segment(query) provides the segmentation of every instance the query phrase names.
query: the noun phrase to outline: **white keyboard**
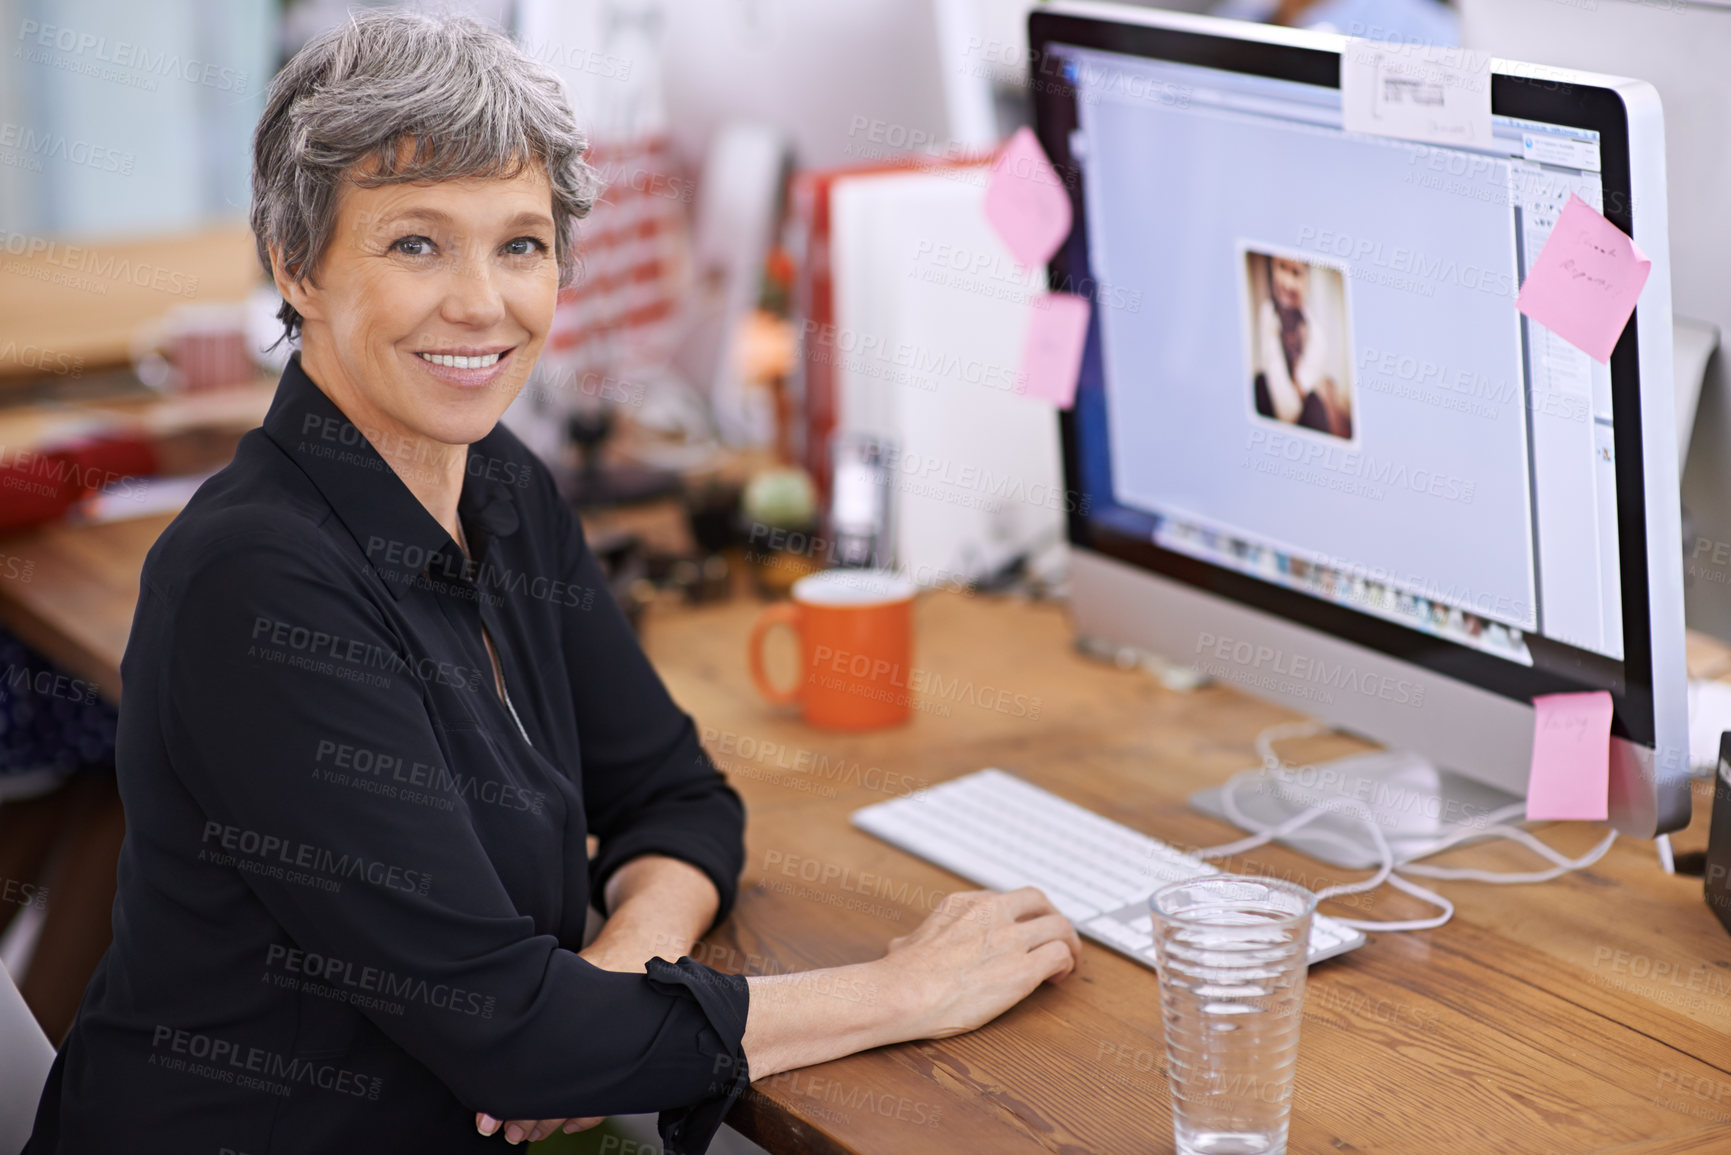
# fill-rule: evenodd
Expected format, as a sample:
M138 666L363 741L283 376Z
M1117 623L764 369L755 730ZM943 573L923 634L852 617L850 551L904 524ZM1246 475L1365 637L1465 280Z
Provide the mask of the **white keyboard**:
M984 887L1002 891L1030 885L1040 888L1082 935L1152 968L1155 964L1148 896L1167 882L1220 873L1217 868L997 769L985 769L902 798L865 807L851 817L857 827ZM1365 944L1365 934L1318 913L1313 918L1308 962L1314 963Z

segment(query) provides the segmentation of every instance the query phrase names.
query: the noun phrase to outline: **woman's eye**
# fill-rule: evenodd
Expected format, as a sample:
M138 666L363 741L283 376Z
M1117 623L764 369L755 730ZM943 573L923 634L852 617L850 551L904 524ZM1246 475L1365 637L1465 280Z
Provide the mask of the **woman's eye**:
M511 255L517 256L524 255L532 255L536 253L543 253L547 251L547 244L538 238L526 236L514 239L506 244L506 251Z
M417 235L400 238L392 244L393 251L406 255L413 256L427 255L431 251L432 243L429 238Z

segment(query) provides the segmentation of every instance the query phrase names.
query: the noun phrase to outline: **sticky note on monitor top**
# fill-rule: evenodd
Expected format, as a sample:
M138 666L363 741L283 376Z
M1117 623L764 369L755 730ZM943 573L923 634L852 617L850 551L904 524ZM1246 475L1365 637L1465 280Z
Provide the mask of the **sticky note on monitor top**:
M1610 728L1614 704L1608 691L1546 695L1534 698L1535 732L1527 795L1526 814L1527 820L1605 820L1608 816Z
M1457 49L1415 44L1352 40L1342 53L1340 83L1345 131L1470 148L1490 148L1493 144L1489 57Z
M1607 362L1630 318L1651 271L1651 262L1632 239L1580 198L1572 193L1521 289L1516 305L1521 312L1601 362Z
M1073 221L1069 193L1031 129L1023 127L1012 136L993 165L984 201L985 215L1014 258L1027 269L1043 268L1070 233Z

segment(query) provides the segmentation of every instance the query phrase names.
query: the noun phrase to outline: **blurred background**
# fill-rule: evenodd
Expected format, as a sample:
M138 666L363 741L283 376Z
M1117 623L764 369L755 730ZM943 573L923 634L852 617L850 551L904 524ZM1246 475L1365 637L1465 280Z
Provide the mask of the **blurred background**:
M553 338L507 422L547 461L584 520L621 604L635 617L657 601L781 596L798 576L840 564L898 568L924 587L1039 598L1063 595L1066 502L1053 405L1010 387L1045 271L1022 268L976 220L992 155L1029 118L1025 0L443 0L396 6L468 14L499 26L563 78L608 190L578 235L583 275L562 293ZM142 549L263 414L289 347L273 343L277 298L258 266L246 221L251 134L273 73L299 46L364 3L326 0L0 0L0 663L0 954L51 1040L62 1036L106 937L121 819L112 782L113 709L121 688L110 655L123 645ZM1713 352L1731 313L1731 237L1719 224L1731 93L1718 78L1731 42L1731 8L1680 0L1197 0L1156 5L1642 76L1666 99L1676 299L1688 334L1688 540L1731 541L1731 505L1721 495L1731 423ZM1731 639L1731 597L1690 586L1690 624ZM20 692L11 672L65 679L66 693ZM885 257L889 234L912 239L912 266Z

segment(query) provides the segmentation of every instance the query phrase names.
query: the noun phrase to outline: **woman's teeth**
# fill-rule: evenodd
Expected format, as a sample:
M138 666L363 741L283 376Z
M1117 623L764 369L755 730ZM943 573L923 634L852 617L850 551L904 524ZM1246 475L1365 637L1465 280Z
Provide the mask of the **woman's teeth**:
M495 365L503 354L497 353L480 356L462 356L420 353L416 355L429 362L447 367L462 369L482 369Z

